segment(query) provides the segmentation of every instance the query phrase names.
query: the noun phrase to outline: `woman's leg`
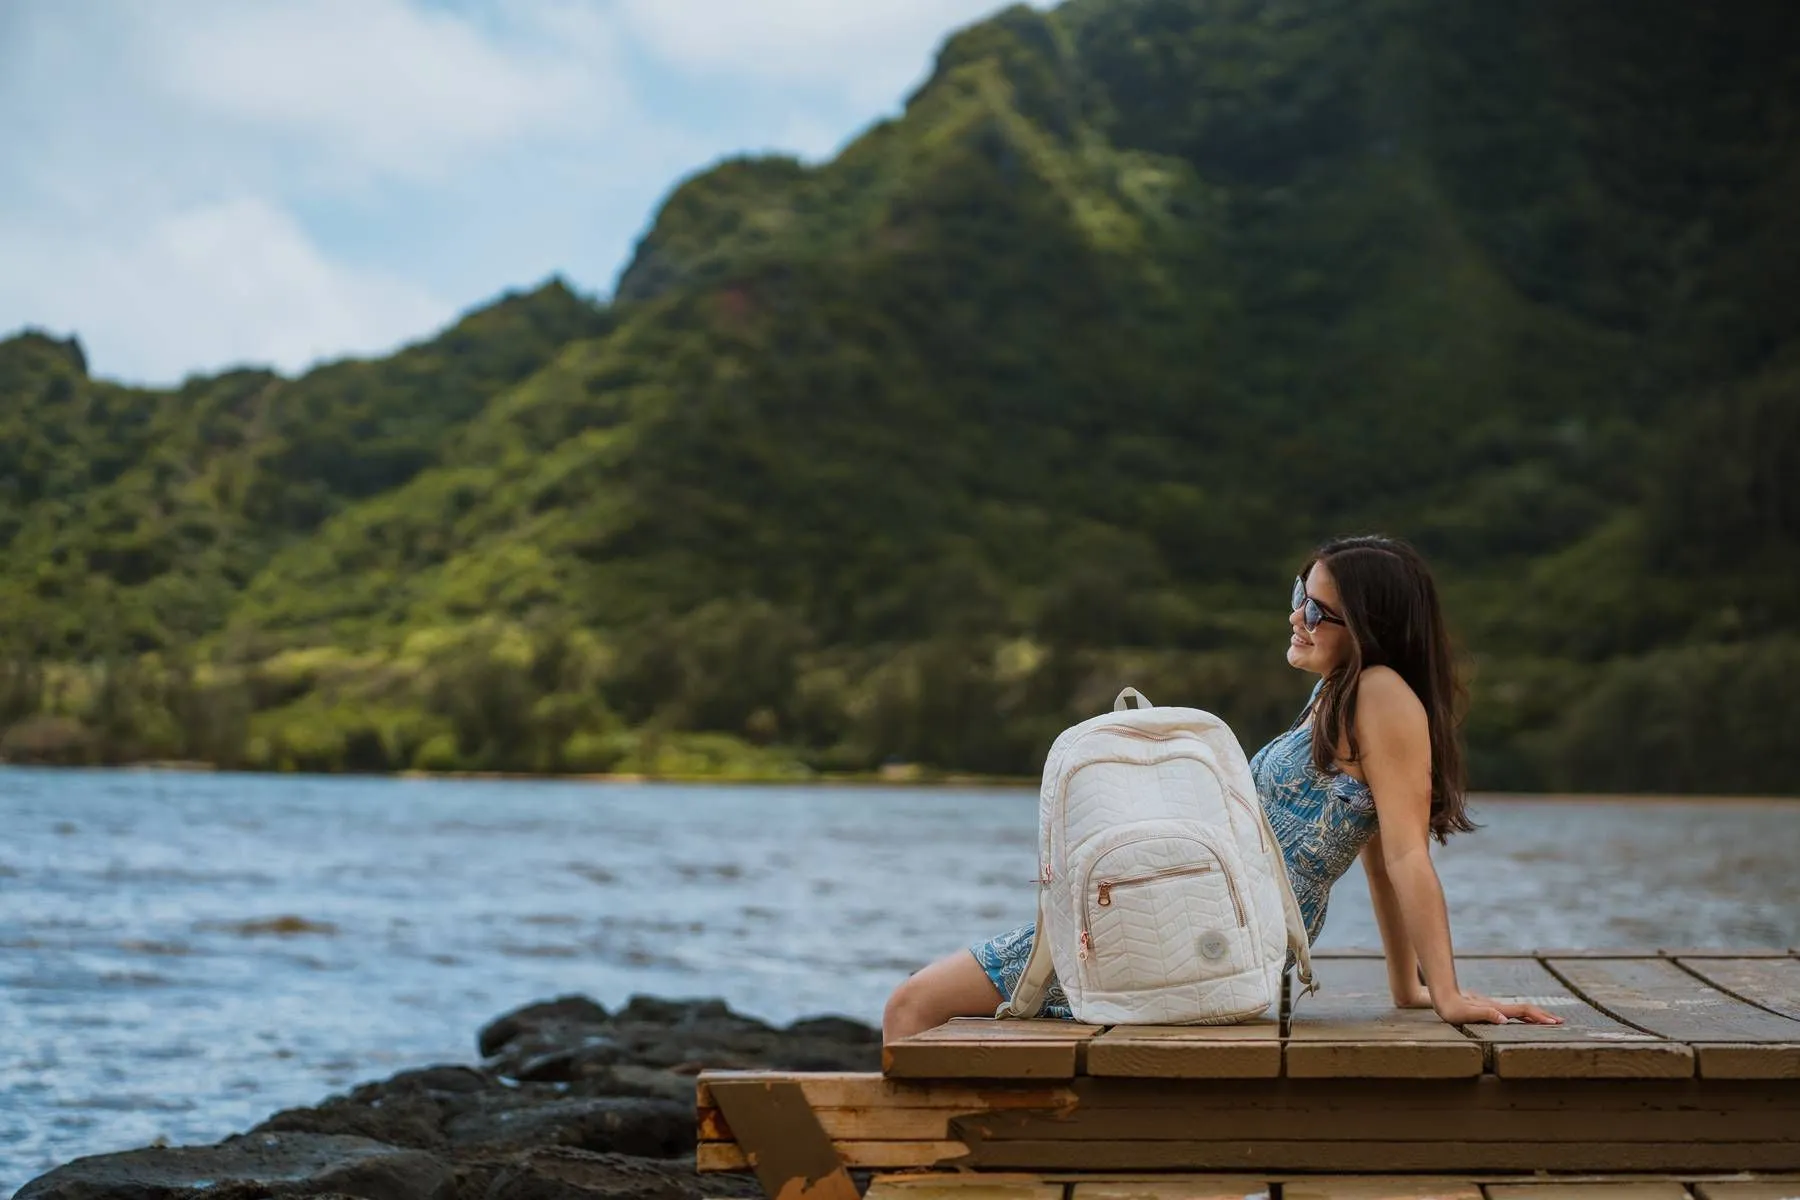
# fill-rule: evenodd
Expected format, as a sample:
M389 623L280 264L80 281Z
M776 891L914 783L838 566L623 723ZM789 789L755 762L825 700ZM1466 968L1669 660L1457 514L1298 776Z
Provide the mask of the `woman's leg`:
M964 949L928 965L911 976L896 989L887 1002L883 1018L883 1041L887 1042L932 1028L956 1016L991 1016L1005 998L971 950Z

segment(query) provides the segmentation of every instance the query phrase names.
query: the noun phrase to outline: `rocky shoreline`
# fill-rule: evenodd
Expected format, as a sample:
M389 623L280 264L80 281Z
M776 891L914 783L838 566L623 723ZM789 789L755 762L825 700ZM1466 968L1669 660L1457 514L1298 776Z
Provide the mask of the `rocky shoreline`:
M781 1029L732 1011L720 1000L669 1000L637 995L616 1013L583 996L566 996L517 1009L487 1024L477 1035L480 1066L444 1065L406 1071L308 1107L280 1111L256 1127L210 1146L148 1148L76 1159L24 1185L14 1200L251 1200L262 1197L357 1197L369 1200L674 1200L761 1195L750 1175L708 1175L703 1185L693 1166L695 1076L704 1068L878 1071L879 1032L856 1021L832 1017L801 1020Z

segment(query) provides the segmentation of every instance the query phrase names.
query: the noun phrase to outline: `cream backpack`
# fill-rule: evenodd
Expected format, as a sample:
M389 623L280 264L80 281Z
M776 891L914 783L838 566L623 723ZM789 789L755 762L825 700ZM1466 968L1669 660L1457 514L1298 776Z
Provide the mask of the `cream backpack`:
M1153 707L1135 688L1125 688L1110 712L1075 725L1057 737L1047 756L1040 795L1040 887L1036 938L1020 982L996 1016L1030 1017L1041 1011L1053 968L1077 1021L1099 1024L1227 1024L1256 1018L1278 1002L1287 951L1293 950L1301 983L1313 989L1307 933L1273 832L1259 802L1243 751L1224 721L1197 708Z

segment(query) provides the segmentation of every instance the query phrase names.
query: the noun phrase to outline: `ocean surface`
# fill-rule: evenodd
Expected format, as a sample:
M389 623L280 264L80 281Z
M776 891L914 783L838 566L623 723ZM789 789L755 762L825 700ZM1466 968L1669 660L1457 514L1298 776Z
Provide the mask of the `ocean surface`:
M414 1065L474 1061L476 1028L514 1005L573 991L616 1006L634 993L723 997L738 1009L775 1022L834 1012L876 1023L887 992L917 965L1032 918L1036 796L1023 790L689 786L506 781L448 781L0 769L0 1197L67 1158L139 1146L161 1136L176 1144L216 1140L269 1114ZM1482 831L1437 852L1459 947L1784 946L1800 940L1800 803L1544 801L1477 798ZM1378 944L1359 872L1336 889L1321 946Z

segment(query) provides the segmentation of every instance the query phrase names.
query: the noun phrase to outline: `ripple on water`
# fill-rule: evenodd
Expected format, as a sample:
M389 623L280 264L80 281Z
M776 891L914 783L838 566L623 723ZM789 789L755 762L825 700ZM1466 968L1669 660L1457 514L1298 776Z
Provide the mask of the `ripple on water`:
M143 866L119 863L112 863L106 867L88 874L106 884L117 886L144 885L215 885L224 884L267 885L274 882L274 878L266 873L249 871L204 871L172 866Z
M314 920L295 915L281 915L273 917L233 921L212 920L197 922L194 927L196 931L229 933L244 937L275 936L281 937L307 935L332 936L339 932L338 926L331 922Z
M174 981L166 976L154 972L140 971L123 971L116 970L99 973L98 981L102 986L135 988L142 987L169 987Z
M673 864L673 871L684 881L697 881L705 879L738 880L744 876L744 868L739 863L727 862L707 864L679 863Z
M617 876L612 872L602 867L576 863L567 864L566 869L580 877L599 885L609 885L617 882Z
M61 1109L114 1112L139 1112L180 1113L192 1111L196 1103L191 1099L130 1092L106 1092L79 1098L55 1101L54 1107Z
M185 957L195 954L194 949L184 943L169 941L127 939L116 943L118 949L126 953L160 957Z
M495 948L500 954L513 958L579 958L587 951L580 945L554 944L524 944L507 942L498 944Z

